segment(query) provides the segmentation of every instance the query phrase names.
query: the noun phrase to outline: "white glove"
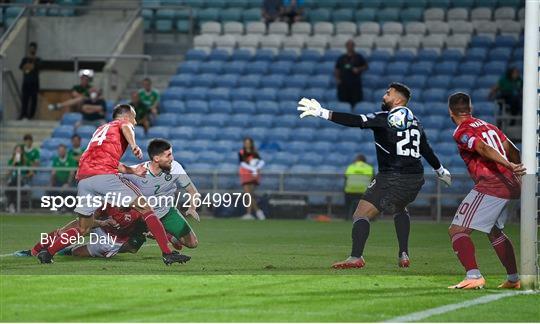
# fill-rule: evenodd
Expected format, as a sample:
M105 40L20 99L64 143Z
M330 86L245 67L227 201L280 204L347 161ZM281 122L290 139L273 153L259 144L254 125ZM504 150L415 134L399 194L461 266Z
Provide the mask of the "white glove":
M325 119L329 119L330 111L322 107L317 100L313 99L302 98L298 103L299 105L297 108L298 111L302 111L300 118L303 118L307 116L312 116L321 118Z
M445 183L448 187L451 186L452 182L451 175L449 171L442 166L439 169L435 170L435 174L436 173L439 180Z

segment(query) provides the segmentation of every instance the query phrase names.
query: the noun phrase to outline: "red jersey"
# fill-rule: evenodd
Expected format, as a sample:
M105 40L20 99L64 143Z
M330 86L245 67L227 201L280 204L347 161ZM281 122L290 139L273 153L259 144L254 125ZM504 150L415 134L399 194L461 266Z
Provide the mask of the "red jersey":
M82 155L79 162L79 166L77 174L77 181L94 175L111 174L117 174L119 162L127 147L128 143L123 134L121 129L124 124L128 124L128 122L123 120L115 120L97 128L92 137L85 151Z
M495 126L477 118L471 117L459 125L454 132L453 136L458 146L459 152L462 158L467 166L469 174L475 183L474 189L484 194L506 199L517 199L520 195L520 183L510 170L495 162L485 160L475 151L475 147L479 141L483 141L496 150L507 159L503 144L508 139L503 132Z
M128 210L122 210L117 207L108 206L103 210L99 210L95 218L105 218L109 217L113 219L120 225L116 228L111 226L107 226L101 227L105 232L118 237L118 240L123 241L128 239L135 226L136 221L142 221L142 214L132 208Z

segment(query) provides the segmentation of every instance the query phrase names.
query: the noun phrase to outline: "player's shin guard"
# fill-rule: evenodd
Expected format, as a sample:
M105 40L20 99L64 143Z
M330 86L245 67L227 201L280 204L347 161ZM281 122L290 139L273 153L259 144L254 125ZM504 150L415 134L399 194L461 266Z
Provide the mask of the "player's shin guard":
M465 233L458 233L452 236L452 243L453 249L461 263L464 267L468 274L468 275L474 271L479 273L478 268L476 261L475 254L475 248L473 243L469 235Z
M369 218L365 217L360 217L353 223L352 234L352 247L351 256L359 258L363 255L363 251L370 231L370 223Z
M515 255L514 250L512 243L509 239L505 234L501 232L499 236L491 241L491 243L496 253L507 272L509 280L515 282L519 279L517 272L517 267Z
M47 248L48 252L52 255L55 255L57 252L70 245L77 242L80 236L80 230L75 227L74 228L70 228L62 232L58 230L58 234L55 237L54 243Z
M162 224L152 210L143 214L143 218L148 228L154 237L160 248L163 253L168 254L172 253L168 246L168 242L166 233L164 228Z
M398 257L401 257L403 252L409 255L408 248L408 242L410 230L410 216L407 209L405 209L400 213L394 215L394 223L397 237L399 246L399 250Z

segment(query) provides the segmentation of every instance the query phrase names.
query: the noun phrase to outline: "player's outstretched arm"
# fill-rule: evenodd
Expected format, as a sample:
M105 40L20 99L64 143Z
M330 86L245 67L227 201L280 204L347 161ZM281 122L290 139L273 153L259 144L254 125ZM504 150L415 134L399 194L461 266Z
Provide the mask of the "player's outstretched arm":
M122 125L122 132L126 140L130 146L133 154L139 159L142 159L143 155L142 151L135 141L135 136L132 125L126 123Z
M495 162L503 166L511 171L516 175L520 176L525 174L526 168L520 163L515 163L508 160L503 156L496 150L481 140L477 140L474 149L477 153L485 159Z
M298 103L297 110L302 112L300 115L300 119L308 116L317 117L329 120L341 125L351 127L358 127L365 128L368 120L367 116L361 115L357 115L346 113L334 112L325 108L323 108L317 100L313 99L302 98Z
M190 205L187 210L185 215L193 218L198 222L200 222L200 217L196 209L198 207L196 206L195 206L193 197L194 197L199 194L198 190L192 182L190 182L190 184L185 188L186 192L190 195L191 199L190 200Z
M144 166L143 164L139 164L133 167L132 166L128 166L122 163L119 163L118 170L119 173L128 174L132 174L136 175L140 177L145 177L147 170Z
M505 151L507 155L508 160L513 163L517 164L521 164L521 160L520 151L514 144L513 142L508 139L507 139L502 143Z

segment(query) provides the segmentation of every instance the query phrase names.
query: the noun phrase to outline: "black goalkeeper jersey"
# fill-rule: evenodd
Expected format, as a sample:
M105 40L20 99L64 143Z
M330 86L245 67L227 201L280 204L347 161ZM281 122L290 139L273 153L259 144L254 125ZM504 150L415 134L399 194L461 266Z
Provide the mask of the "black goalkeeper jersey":
M345 126L371 129L374 133L378 164L379 173L419 174L423 174L424 169L420 159L423 156L434 169L439 169L441 165L438 159L432 150L420 121L415 116L412 124L406 131L399 131L388 126L387 121L388 111L382 111L374 113L357 115L337 112L332 112L331 121Z

